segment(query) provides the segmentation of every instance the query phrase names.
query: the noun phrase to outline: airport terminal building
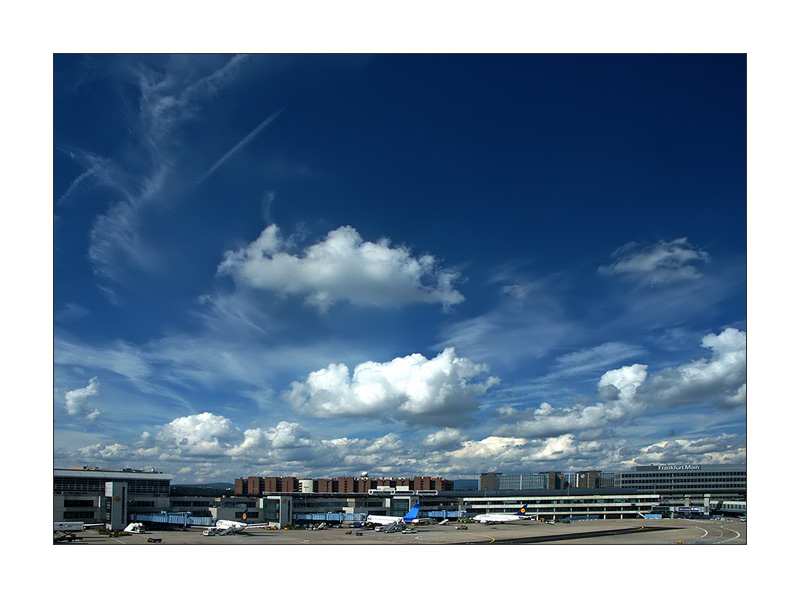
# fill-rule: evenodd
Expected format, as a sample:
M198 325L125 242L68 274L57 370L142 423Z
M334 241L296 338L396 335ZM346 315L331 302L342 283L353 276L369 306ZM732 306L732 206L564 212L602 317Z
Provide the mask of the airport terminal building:
M510 475L495 473L481 475L480 487L493 489L453 490L453 482L438 477L388 478L373 480L365 476L314 480L289 477L265 478L252 477L237 480L235 491L213 495L177 495L171 485L172 475L150 470L104 470L94 467L54 469L54 522L73 521L110 523L119 528L134 520L156 523L210 524L215 519L242 519L245 514L250 522L267 522L276 526L365 521L367 515L404 516L415 502L420 501L419 517L435 519L468 519L482 513L514 513L527 504L527 515L546 520L573 518L620 519L635 518L654 513L666 515L681 513L693 516L727 513L746 514L746 467L742 465L651 465L636 467L628 472L612 474L595 471Z
M119 470L103 470L96 467L78 467L74 468L54 468L53 490L54 500L54 522L77 521L92 523L127 523L129 514L139 511L146 512L155 512L170 509L170 486L173 475L152 471L127 469Z
M683 501L688 497L692 500L702 499L706 494L718 501L746 499L746 465L690 465L659 465L637 466L633 470L614 474L614 485L625 487L634 487L640 490L658 493L666 501Z

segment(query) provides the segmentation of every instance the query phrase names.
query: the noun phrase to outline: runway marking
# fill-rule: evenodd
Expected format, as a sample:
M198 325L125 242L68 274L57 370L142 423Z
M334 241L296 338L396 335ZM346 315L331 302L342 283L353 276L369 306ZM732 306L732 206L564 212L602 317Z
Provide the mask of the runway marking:
M704 532L704 534L697 539L701 539L707 536L708 535L708 531L700 527L695 525L694 527Z
M736 537L722 540L714 543L717 544L726 543L734 540L740 537L740 532L737 532L733 530L725 528L721 528L736 534Z

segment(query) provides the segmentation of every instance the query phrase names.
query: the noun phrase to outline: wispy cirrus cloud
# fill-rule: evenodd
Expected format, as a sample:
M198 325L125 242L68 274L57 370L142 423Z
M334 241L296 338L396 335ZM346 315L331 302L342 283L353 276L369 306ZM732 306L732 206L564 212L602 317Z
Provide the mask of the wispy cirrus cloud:
M150 143L154 148L160 149L162 141L170 135L176 127L198 114L198 100L214 94L230 82L243 63L248 59L248 55L235 55L208 75L197 77L198 66L181 56L173 57L172 63L165 65L165 70L156 71L142 66L135 72L140 92L140 118L148 135Z
M682 280L696 279L700 277L699 265L709 262L710 258L708 253L691 245L685 237L668 242L662 240L655 244L641 249L637 243L630 243L620 248L613 253L615 260L612 264L599 267L598 271L602 274L623 276L648 285L660 285Z
M554 360L554 368L549 377L559 377L574 376L593 372L623 361L640 356L646 352L641 346L618 342L607 342L600 345L559 356Z
M106 283L99 285L113 299L114 293L109 284L126 284L129 270L148 272L158 268L162 260L153 248L144 220L152 217L151 210L172 206L190 186L177 169L185 149L180 136L180 127L200 114L203 103L233 81L248 57L237 55L228 59L220 66L217 58L178 56L169 57L156 68L144 64L118 69L116 75L126 78L125 83L138 90L138 111L128 110L121 113L126 120L124 127L129 136L116 156L101 157L89 151L69 150L71 156L86 166L86 170L78 176L60 196L57 204L64 204L86 185L103 185L114 192L106 212L97 216L91 231L89 254L97 276ZM216 168L241 146L226 155Z

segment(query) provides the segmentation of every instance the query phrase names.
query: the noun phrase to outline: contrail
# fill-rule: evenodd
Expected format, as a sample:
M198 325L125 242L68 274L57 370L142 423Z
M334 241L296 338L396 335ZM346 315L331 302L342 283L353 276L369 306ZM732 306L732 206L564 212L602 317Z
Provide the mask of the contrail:
M202 176L198 182L198 185L204 181L215 171L222 165L234 154L256 136L268 125L283 112L283 110L279 110L266 119L253 130L248 135L229 151Z
M96 167L92 167L77 177L71 184L63 195L62 195L57 202L58 205L62 204L71 193L77 188L80 183L95 172Z

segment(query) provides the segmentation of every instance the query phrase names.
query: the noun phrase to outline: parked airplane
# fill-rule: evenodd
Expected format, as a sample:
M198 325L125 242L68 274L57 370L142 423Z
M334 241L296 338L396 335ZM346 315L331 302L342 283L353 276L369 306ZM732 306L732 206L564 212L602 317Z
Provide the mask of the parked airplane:
M527 509L527 504L525 504L518 512L513 514L505 513L489 513L476 516L472 518L473 521L486 524L491 523L499 523L531 518L526 515Z
M418 514L420 506L419 500L409 511L404 517L391 516L373 515L368 515L366 522L369 523L373 523L377 525L389 525L401 521L408 523L419 523Z
M203 535L222 535L233 534L251 529L263 529L268 527L270 523L246 523L247 516L245 513L240 521L235 521L219 519L212 526L207 528L203 531Z

